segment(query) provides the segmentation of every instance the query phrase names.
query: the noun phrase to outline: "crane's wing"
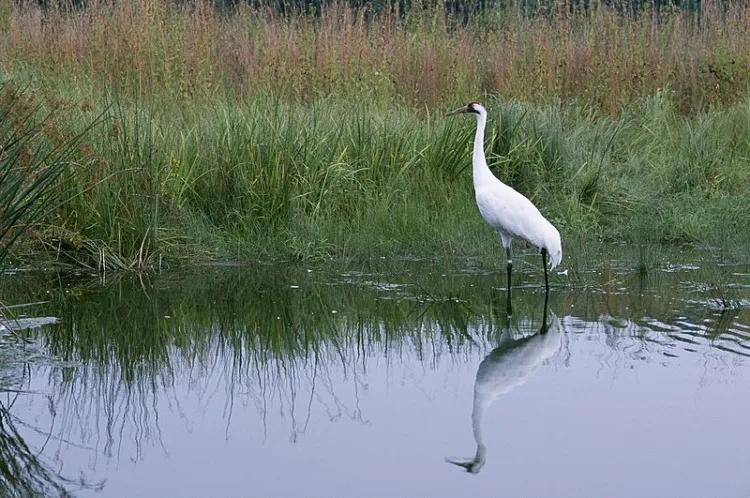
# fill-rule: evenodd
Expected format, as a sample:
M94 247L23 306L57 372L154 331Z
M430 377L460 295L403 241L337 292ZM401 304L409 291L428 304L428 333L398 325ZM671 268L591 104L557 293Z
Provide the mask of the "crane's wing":
M556 230L542 215L530 200L507 185L498 182L476 190L476 200L480 213L487 222L496 229L500 230L513 237L522 238L538 248L546 247L548 240L556 234L559 241L559 235Z

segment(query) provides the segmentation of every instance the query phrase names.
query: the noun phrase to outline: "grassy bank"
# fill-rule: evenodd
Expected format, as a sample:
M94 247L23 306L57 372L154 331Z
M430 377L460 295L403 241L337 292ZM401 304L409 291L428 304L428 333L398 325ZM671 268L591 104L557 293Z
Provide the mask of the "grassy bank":
M45 129L52 137L59 128L84 133L74 152L75 175L66 176L59 189L66 199L39 223L17 257L34 254L101 269L160 267L165 261L219 259L373 258L381 255L497 258L500 254L497 238L481 219L474 206L470 175L471 119L443 118L443 110L483 95L491 113L487 135L488 159L497 175L531 198L561 231L568 249L594 239L631 242L697 242L744 250L750 240L750 108L746 101L750 39L745 10L722 22L719 13L703 12L703 28L697 29L690 15L677 13L657 23L647 16L633 21L597 7L587 16L556 15L531 22L500 13L465 28L452 26L441 11L383 15L370 20L344 7L332 7L317 18L280 18L266 12L246 10L224 17L199 4L189 9L153 2L102 4L71 14L33 9L2 11L2 78L31 82L30 92L53 114ZM105 117L97 127L81 129L103 113Z
M159 256L239 259L274 258L374 257L380 255L459 256L500 254L496 237L476 212L471 184L470 149L473 120L446 119L439 115L420 116L407 109L374 110L361 103L352 107L331 101L293 107L268 99L237 105L215 103L209 106L111 106L108 128L93 132L81 151L81 170L71 191L83 193L70 198L37 232L39 242L89 265L157 265ZM698 242L723 246L737 242L745 245L750 228L750 170L750 107L744 105L691 117L679 117L667 94L661 93L615 118L596 116L580 106L540 106L490 99L491 125L487 135L489 159L496 173L536 202L570 242L598 238L630 242Z

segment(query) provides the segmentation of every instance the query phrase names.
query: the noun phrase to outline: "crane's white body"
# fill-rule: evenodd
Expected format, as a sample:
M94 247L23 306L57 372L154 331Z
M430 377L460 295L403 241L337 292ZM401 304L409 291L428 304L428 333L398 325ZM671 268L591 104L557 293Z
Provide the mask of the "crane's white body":
M475 459L464 462L453 460L448 461L463 467L471 473L478 473L486 461L486 448L483 437L482 428L486 412L492 403L501 396L524 384L537 372L541 365L554 356L562 347L561 325L555 313L550 313L550 323L546 332L515 340L510 337L510 328L506 329L504 335L508 335L502 343L486 356L479 366L475 379L472 416L472 428L477 447Z
M513 238L522 238L541 250L545 248L550 258L550 270L561 263L562 257L561 237L558 231L540 212L529 199L501 181L493 175L486 162L484 147L484 137L487 118L487 111L481 104L473 103L466 107L471 107L470 112L476 116L477 124L472 160L473 170L473 181L477 205L483 218L500 233L503 245L506 249L510 247Z

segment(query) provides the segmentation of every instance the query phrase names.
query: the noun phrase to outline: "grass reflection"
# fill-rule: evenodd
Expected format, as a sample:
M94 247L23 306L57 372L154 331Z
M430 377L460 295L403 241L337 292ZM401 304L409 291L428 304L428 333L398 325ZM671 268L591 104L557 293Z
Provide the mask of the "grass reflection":
M134 441L135 451L126 457L139 460L149 446L164 449L159 413L169 409L189 421L193 405L205 409L223 399L222 414L229 434L235 405L254 406L263 422L280 412L287 422L290 440L299 441L313 421L346 419L367 423L359 404L369 371L383 363L432 368L443 362L482 358L498 345L506 324L502 272L484 272L467 265L460 269L425 262L397 263L378 262L347 268L309 268L297 265L204 268L187 273L137 277L125 276L108 282L46 274L6 276L0 286L0 301L14 303L49 301L43 313L59 317L61 323L33 331L19 331L55 358L52 366L33 367L26 388L37 382L50 389L51 402L56 411L55 439L62 447L64 440L120 460L124 438ZM721 350L731 351L738 360L750 354L750 315L745 308L726 310L711 307L715 286L705 285L714 271L689 266L644 274L612 265L595 269L582 286L558 276L548 304L564 328L562 362L570 361L570 343L579 339L599 342L602 367L622 368L645 361L667 361L672 356L700 353L709 357ZM541 324L544 296L537 276L520 274L514 281L515 327ZM739 302L746 299L742 267L735 267L722 289ZM45 400L35 399L27 404L37 413L43 413Z
M36 347L21 341L4 343L0 355L0 492L3 497L70 497L76 489L101 489L103 483L89 480L85 473L80 473L76 479L60 470L58 465L45 452L47 445L56 440L56 409L52 397L44 393L28 389L30 372L33 367L39 365L42 356ZM41 409L32 417L20 417L15 413L18 406L25 405L30 402L38 405ZM34 320L20 319L11 324L17 330L34 327ZM0 321L0 330L8 331L11 323ZM39 320L39 327L45 322Z
M51 274L5 277L0 302L52 301L44 312L61 318L61 324L40 334L42 345L61 361L118 368L118 384L149 381L171 382L176 366L215 367L217 352L240 372L252 365L275 365L283 369L315 359L348 363L351 358L379 354L395 357L406 351L424 361L432 355L470 351L496 341L504 324L502 275L466 269L456 272L428 262L403 265L374 265L366 269L310 269L300 266L257 266L237 268L208 268L188 274L118 278L103 285L91 279L69 280ZM595 271L584 286L565 285L561 276L551 296L550 309L562 316L569 314L593 323L606 316L635 320L636 327L652 317L668 323L682 316L694 324L716 315L709 338L732 334L733 324L750 318L744 306L727 309L716 306L718 291L727 300L742 304L748 288L740 271L721 271L721 285L712 283L718 271L711 267L657 272L644 276L635 271L629 273L613 266ZM538 307L541 291L524 283L536 277L523 275L513 283L521 289L515 303L518 316L541 317Z

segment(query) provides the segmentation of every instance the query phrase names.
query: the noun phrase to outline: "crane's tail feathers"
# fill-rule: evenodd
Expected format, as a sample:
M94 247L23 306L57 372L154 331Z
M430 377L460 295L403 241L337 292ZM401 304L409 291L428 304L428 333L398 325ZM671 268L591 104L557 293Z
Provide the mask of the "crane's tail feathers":
M562 259L562 251L563 250L559 249L553 252L552 252L548 250L549 260L550 264L549 269L551 270L553 269L561 263Z

